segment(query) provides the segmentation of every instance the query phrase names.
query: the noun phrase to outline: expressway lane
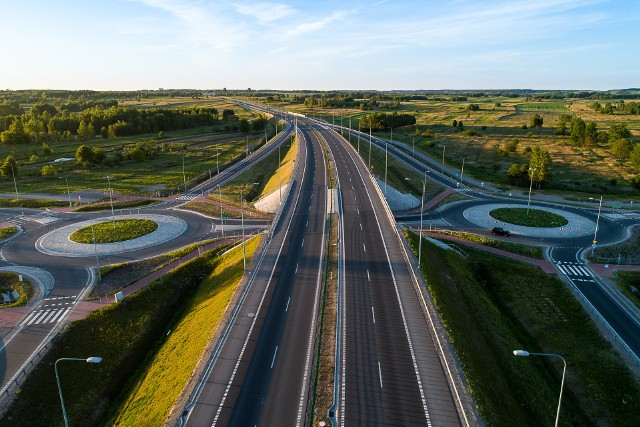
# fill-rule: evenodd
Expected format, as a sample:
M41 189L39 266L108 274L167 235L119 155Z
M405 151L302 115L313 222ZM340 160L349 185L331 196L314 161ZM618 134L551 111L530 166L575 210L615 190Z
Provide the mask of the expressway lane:
M319 131L327 141L336 163L343 214L345 266L344 339L346 356L342 362L345 378L343 402L337 409L338 425L456 425L460 425L456 408L423 312L419 304L409 271L394 229L395 225L390 220L365 166L351 147L334 133L319 127Z
M300 128L300 134L303 141L300 145L299 168L292 184L292 197L288 198L280 221L276 226L273 237L247 298L239 307L238 316L207 377L198 391L195 403L187 406L188 416L185 422L190 426L233 425L273 425L273 420L278 420L278 425L301 425L305 422L307 394L309 387L310 353L314 341L315 319L324 250L326 206L326 168L321 148L316 138L308 129Z

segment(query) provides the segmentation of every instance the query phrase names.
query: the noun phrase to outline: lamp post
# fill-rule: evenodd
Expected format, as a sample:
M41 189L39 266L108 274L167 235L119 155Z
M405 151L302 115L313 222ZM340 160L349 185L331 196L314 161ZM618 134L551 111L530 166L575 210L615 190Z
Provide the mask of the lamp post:
M385 166L384 185L384 193L386 197L387 189L387 180L388 160L388 145L386 141L385 142Z
M217 150L216 157L217 172L218 176L220 172L219 169L219 157L220 153L218 148Z
M85 359L83 358L61 358L55 361L54 367L57 383L61 405L64 419L65 427L69 427L68 419L65 407L64 402L60 380L58 372L58 362L63 361L84 361L87 363L92 363L97 364L102 362L102 357L90 357Z
M223 239L224 237L224 228L223 209L222 196L222 192L220 184L217 185L217 186L219 190L220 206L220 212L221 232Z
M18 191L16 177L13 165L13 163L10 163L14 184L16 196L16 201L19 201Z
M528 198L527 211L526 215L528 216L530 204L531 199L532 185L533 172L537 170L537 168L529 168L530 182L530 186Z
M281 168L281 153L280 148L281 150L281 143L278 147L278 160L279 158L278 165L278 169L279 189L279 204L282 204L282 187Z
M446 146L443 145L442 161L442 165L443 175L445 172L445 152Z
M68 195L68 199L69 207L72 207L72 205L70 197L70 193L69 189L68 178L65 176L64 178L66 182L66 186ZM61 179L62 179L62 177L58 177Z
M426 186L426 175L427 171L424 172L423 188L421 200L420 222L419 241L419 252L418 257L419 269L420 267L421 263L421 259L422 237L423 218L424 202L424 198Z
M369 140L370 144L369 151L369 160L368 158L370 173L371 171L371 166L372 168L371 161L372 142L372 132L371 125L370 123L369 136Z
M241 225L242 231L243 253L243 271L246 271L246 251L245 242L244 221L244 203L242 190L242 186L240 186L240 190L241 210Z
M114 233L116 229L114 210L113 203L112 190L110 184L110 179L114 177L110 176L107 176L105 177L108 181L108 189L110 196L110 201L112 217L113 225Z
M460 181L461 186L463 187L464 186L463 181L463 177L464 165L466 158L463 158L461 170Z
M563 370L561 384L560 393L556 415L555 423L555 427L558 426L562 397L564 383L566 370L566 360L562 356L558 354L540 353L536 353L530 352L523 350L514 350L513 352L514 356L525 357L532 356L536 356L553 357L560 358L563 362Z
M591 255L593 255L594 254L595 246L597 243L597 234L599 226L599 221L601 210L603 198L601 195L600 199L596 224L595 230L594 232L594 236ZM594 200L591 196L589 200Z

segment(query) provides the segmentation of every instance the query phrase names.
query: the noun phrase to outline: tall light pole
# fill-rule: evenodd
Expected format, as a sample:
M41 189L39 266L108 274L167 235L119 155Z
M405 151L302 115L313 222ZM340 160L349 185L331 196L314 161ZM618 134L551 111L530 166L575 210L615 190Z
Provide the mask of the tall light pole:
M385 166L384 185L384 193L386 197L387 189L387 180L388 160L388 145L386 141L385 142Z
M442 162L442 166L443 174L445 174L445 152L446 146L443 145Z
M65 427L69 427L68 419L65 407L64 402L60 380L58 370L58 362L63 361L84 361L88 363L92 363L97 364L102 362L102 357L90 357L85 359L83 358L61 358L55 361L54 367L57 383L61 405L64 419Z
M537 168L529 168L530 182L530 187L529 191L527 208L526 215L528 216L531 198L532 186L533 172L537 170Z
M412 139L412 158L416 159L415 158L415 134Z
M421 260L422 236L423 218L424 202L424 198L426 186L426 172L427 174L426 170L424 173L423 188L421 200L420 222L419 241L419 252L418 256L419 268L421 268Z
M352 118L350 115L349 120L349 124L348 141L350 145L351 125L352 127Z
M220 172L219 169L219 154L220 156L219 147L217 150L216 157L217 172L218 176Z
M279 203L282 204L282 187L281 168L281 153L280 155L281 143L278 147L278 154L279 158L278 167L279 190Z
M16 196L16 201L19 201L18 191L16 177L13 165L13 163L10 163L14 184Z
M220 208L220 214L221 230L222 236L224 239L224 228L223 209L222 196L222 192L220 184L217 185L217 186L219 190Z
M186 194L187 190L186 178L185 167L185 155L183 155L182 158L182 171L183 175L184 191Z
M594 233L594 237L592 246L592 250L591 255L593 255L594 254L595 246L597 243L597 234L599 227L599 221L600 215L603 198L601 195L599 205L597 218L596 225ZM593 200L592 196L588 199Z
M559 426L558 425L562 398L566 369L566 360L562 356L558 354L538 353L529 352L524 350L514 350L513 352L514 356L525 357L532 356L530 355L536 356L553 357L560 358L563 362L563 370L561 384L560 393L556 415L555 423L555 427Z
M371 161L372 143L372 132L371 125L370 123L369 136L369 141L370 145L369 150L369 158L368 163L369 161L369 167L371 173L371 166L372 168Z
M464 186L463 181L463 177L464 165L466 158L463 158L461 170L460 180L461 188Z
M110 184L110 179L114 177L110 176L107 176L105 177L108 181L108 186L110 197L111 210L112 216L113 226L114 232L116 229L115 219L113 203L112 190Z
M72 203L70 197L70 193L69 189L68 178L65 176L64 178L66 182L66 186L67 190L68 198L69 207L72 207ZM61 179L62 179L62 177L58 177Z
M246 249L245 242L244 221L244 203L242 190L242 186L240 186L240 190L241 212L241 225L242 231L243 253L243 271L246 271Z

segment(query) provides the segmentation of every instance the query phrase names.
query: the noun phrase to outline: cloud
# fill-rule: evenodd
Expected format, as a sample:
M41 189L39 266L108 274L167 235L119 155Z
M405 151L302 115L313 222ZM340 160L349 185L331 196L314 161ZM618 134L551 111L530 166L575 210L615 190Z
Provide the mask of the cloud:
M294 8L288 5L280 3L243 3L241 4L237 3L232 5L235 11L240 14L250 16L262 23L266 23L282 19L296 14L297 12Z
M341 20L348 16L351 12L343 11L334 11L328 16L322 19L318 20L308 20L305 22L296 25L290 30L285 33L285 37L291 37L314 32L318 31L326 27L334 21Z

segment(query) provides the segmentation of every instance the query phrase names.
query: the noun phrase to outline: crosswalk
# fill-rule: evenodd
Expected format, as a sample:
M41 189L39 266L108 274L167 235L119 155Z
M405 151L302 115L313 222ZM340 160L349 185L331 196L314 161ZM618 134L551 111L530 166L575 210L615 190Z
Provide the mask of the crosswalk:
M578 281L593 282L593 276L591 272L580 263L558 262L556 265L561 272L572 280L574 281Z
M200 195L194 194L185 194L187 195L182 195L177 198L176 200L181 201L190 201L200 197Z
M45 298L42 303L21 321L20 326L26 326L50 324L59 322L72 310L76 295L67 297L57 297Z

